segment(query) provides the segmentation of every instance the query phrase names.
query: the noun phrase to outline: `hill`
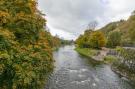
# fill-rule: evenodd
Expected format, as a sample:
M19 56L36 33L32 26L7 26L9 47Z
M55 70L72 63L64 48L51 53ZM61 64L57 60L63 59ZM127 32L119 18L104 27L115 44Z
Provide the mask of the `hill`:
M121 45L126 46L134 46L135 42L134 37L135 39L135 34L134 36L135 32L135 16L134 11L131 16L126 20L121 20L116 22L112 22L103 27L104 28L98 29L104 33L107 38L109 34L111 31L120 31L120 32L122 36Z

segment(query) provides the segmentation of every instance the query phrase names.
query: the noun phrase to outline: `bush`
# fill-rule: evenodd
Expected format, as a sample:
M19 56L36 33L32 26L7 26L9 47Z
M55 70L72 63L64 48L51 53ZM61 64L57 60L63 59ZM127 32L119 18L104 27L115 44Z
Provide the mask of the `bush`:
M107 47L115 47L120 45L121 41L121 33L118 31L111 31L108 36L107 39Z
M135 68L134 70L135 66L135 57L134 53L135 55L135 50L134 49L130 49L126 48L128 49L123 48L119 48L121 47L117 48L117 50L119 54L120 58L119 63L119 65L123 64L121 65L125 67L130 71L131 71L135 73Z
M29 88L36 89L41 89L41 87L45 84L43 84L48 74L53 68L53 66L52 53L50 48L45 40L44 35L41 35L41 36L35 45L29 45L27 46L23 45L23 46L19 43L15 41L15 37L13 33L7 30L0 30L0 87L3 89L31 89Z
M40 29L43 29L46 23L46 21L42 16L39 10L37 10L37 4L36 0L1 0L0 7L0 89L40 89L44 88L44 84L47 76L53 69L53 64L52 53L50 45L46 34L49 34L45 31Z
M105 57L104 60L105 63L109 63L113 64L118 58L117 58L114 56L109 55Z

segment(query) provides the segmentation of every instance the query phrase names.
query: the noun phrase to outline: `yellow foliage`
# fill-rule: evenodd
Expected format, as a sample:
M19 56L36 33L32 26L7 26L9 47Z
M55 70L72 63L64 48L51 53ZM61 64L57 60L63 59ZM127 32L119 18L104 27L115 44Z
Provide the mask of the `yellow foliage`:
M105 46L106 44L106 39L103 33L99 31L95 31L87 30L87 32L86 30L84 34L79 36L80 37L76 40L76 44L80 47L85 48L97 48L98 49Z
M0 26L2 26L2 25L10 22L10 16L8 12L0 11Z
M6 29L0 29L0 36L2 36L7 39L13 39L11 40L15 39L15 37L13 33Z
M46 20L42 17L41 13L38 10L36 6L37 4L36 0L11 0L10 2L7 0L2 0L2 3L0 0L0 4L3 9L0 10L0 77L0 88L1 89L29 89L30 86L33 89L36 87L39 87L39 89L43 86L45 81L44 77L48 77L47 76L53 69L53 63L51 46L49 44L48 34L51 38L52 37L49 32L42 30L40 30L44 28ZM10 86L7 86L12 82L14 83ZM1 76L5 76L3 77L1 77ZM4 72L7 71L9 72Z

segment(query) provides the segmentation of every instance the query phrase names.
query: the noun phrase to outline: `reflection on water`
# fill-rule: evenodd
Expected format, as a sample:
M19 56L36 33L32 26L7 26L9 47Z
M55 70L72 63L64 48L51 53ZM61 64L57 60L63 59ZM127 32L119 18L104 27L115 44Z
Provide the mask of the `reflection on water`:
M112 71L109 65L101 64L93 62L91 60L79 55L75 50L74 52L74 46L64 46L66 47L61 47L59 50L54 52L54 59L56 60L55 65L56 67L53 74L50 77L47 84L46 89L135 89L134 87L129 84L129 82L123 79L122 79Z

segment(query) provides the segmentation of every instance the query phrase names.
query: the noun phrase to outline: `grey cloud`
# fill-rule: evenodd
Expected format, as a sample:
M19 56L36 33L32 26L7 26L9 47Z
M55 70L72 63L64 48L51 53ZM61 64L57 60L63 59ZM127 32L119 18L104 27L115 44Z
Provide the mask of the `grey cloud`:
M51 32L55 33L62 36L60 33L62 29L63 32L64 30L63 34L69 33L67 34L70 34L66 37L64 38L72 37L70 38L74 37L74 38L78 36L78 35L84 31L88 23L92 21L98 21L99 25L100 28L102 26L111 20L109 19L114 17L108 17L110 16L108 15L112 16L111 15L113 16L115 11L113 11L113 5L114 3L115 5L114 0L38 0L39 4L39 9L43 11L46 15L47 23L49 28L50 28ZM58 34L58 30L60 30L59 32ZM111 10L112 10L112 11L108 11ZM121 11L120 9L119 11Z

